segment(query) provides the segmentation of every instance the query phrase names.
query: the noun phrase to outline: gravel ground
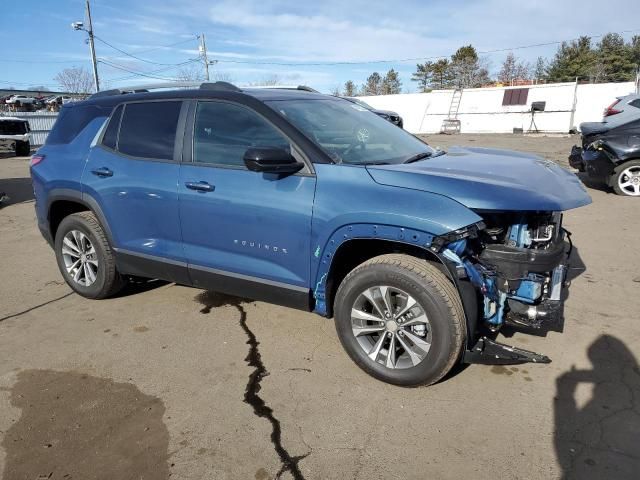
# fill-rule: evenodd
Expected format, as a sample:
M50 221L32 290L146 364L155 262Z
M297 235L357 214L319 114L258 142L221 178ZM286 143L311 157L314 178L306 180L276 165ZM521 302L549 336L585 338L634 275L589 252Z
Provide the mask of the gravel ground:
M458 478L564 479L637 478L640 467L640 323L640 261L636 253L640 231L637 199L619 197L592 187L593 205L566 214L565 223L576 244L572 285L565 309L564 331L540 337L511 332L503 341L549 355L553 364L506 367L473 365L455 372L436 386L408 390L380 383L360 371L341 349L331 321L312 314L161 282L140 283L113 300L89 301L71 293L58 272L53 253L37 231L25 157L0 159L0 189L9 192L11 203L0 211L0 471L5 480L29 479L251 479L288 478L325 479ZM427 140L445 148L452 144L514 148L537 152L563 165L574 138L501 135L433 135Z

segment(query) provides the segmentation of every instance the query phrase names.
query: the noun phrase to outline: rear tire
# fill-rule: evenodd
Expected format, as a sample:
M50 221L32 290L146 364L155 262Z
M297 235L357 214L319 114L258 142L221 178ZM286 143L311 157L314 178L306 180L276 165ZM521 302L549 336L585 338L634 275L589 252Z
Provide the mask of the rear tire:
M109 244L103 229L95 216L92 212L86 211L67 216L61 222L56 232L54 245L58 266L67 284L76 292L84 297L94 299L102 299L115 295L127 282L117 271L114 253Z
M336 330L343 346L354 362L367 373L384 382L407 387L433 384L446 375L454 365L461 353L465 335L464 312L459 294L450 280L435 266L422 259L400 254L390 254L376 257L358 266L345 277L338 290L334 305ZM416 305L409 309L408 304Z
M640 196L640 160L631 160L620 165L615 169L610 181L611 184L616 194L620 195L637 197Z
M30 142L28 141L16 141L15 146L15 150L16 156L29 156L31 148Z

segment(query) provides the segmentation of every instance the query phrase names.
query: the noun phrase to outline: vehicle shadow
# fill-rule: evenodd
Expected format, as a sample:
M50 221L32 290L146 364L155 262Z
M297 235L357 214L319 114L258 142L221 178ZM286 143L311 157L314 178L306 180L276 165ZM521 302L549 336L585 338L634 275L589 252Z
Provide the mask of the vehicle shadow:
M581 275L586 272L587 268L580 255L578 248L573 245L569 259L566 281L570 284L568 288L564 288L562 292L562 301L561 310L558 312L556 321L543 323L542 327L538 329L524 327L506 324L501 328L500 333L505 337L509 338L514 336L518 332L541 337L546 337L549 332L555 332L562 333L564 330L564 307L565 303L569 297L571 289L570 283Z
M601 335L590 346L587 353L592 365L591 370L578 370L573 367L556 379L556 396L554 400L554 444L563 480L576 479L584 480L609 478L622 479L637 479L640 468L640 373L637 360L629 348L619 339L610 335ZM585 391L580 385L586 385L592 388L591 398L584 403Z
M170 282L158 279L151 279L139 277L129 277L127 283L124 288L113 297L111 298L118 298L131 296L135 295L156 289L169 284Z
M0 208L15 204L33 200L34 198L32 183L30 178L26 177L27 178L16 178L0 179L0 194L5 193L5 199L0 204Z
M608 194L614 194L613 190L607 185L603 181L599 181L589 177L587 173L583 172L577 172L576 175L580 180L587 188L596 190L601 191Z

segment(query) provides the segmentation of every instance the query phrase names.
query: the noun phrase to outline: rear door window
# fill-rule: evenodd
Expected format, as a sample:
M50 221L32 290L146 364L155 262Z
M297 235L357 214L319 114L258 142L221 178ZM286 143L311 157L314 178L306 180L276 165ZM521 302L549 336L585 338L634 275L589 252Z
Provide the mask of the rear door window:
M124 106L118 139L118 151L131 156L163 160L172 160L174 156L174 148L177 127L182 101L161 101L159 102L129 103Z

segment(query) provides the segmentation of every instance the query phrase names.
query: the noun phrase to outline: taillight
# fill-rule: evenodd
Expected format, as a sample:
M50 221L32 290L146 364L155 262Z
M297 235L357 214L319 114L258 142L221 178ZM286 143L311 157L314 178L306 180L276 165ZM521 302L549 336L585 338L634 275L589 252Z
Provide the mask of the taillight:
M40 163L45 159L45 155L40 155L36 154L31 157L30 166L32 167Z
M619 110L615 108L614 107L620 102L619 98L618 100L614 101L611 105L606 108L604 112L604 117L615 115L623 112L621 111L623 110Z

